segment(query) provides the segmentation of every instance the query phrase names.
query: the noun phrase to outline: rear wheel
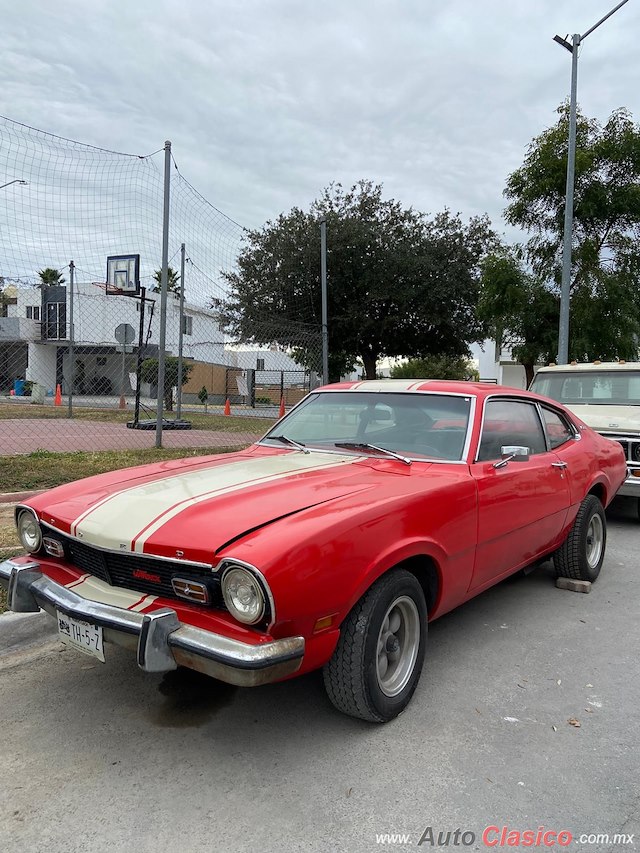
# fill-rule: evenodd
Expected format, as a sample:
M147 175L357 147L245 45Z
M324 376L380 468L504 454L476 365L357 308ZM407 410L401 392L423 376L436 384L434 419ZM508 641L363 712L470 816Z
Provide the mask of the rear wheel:
M598 498L594 495L587 495L579 509L574 524L565 541L553 556L556 576L592 582L596 580L600 572L604 558L606 546L606 520L604 510Z
M407 707L419 679L424 659L427 628L427 610L423 591L415 576L403 569L396 569L379 579L367 592L343 622L339 641L332 657L324 669L324 683L329 697L336 708L349 715L373 722L385 722L394 718Z

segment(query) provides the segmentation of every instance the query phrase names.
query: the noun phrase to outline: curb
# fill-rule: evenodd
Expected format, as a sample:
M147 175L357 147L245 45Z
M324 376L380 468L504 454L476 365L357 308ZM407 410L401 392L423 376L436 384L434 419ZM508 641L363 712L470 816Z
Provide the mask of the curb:
M48 491L47 489L41 489L37 490L18 492L0 493L0 504L15 504Z

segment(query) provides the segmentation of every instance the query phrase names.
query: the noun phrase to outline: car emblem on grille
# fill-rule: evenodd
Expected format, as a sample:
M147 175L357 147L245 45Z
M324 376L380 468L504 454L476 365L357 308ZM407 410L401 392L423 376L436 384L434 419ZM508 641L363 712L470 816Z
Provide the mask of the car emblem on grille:
M198 603L206 604L210 600L208 588L205 584L181 578L173 578L172 581L173 590L177 596Z
M132 574L133 577L138 579L150 581L151 582L160 584L162 581L161 576L150 573L145 570L141 569L135 569Z

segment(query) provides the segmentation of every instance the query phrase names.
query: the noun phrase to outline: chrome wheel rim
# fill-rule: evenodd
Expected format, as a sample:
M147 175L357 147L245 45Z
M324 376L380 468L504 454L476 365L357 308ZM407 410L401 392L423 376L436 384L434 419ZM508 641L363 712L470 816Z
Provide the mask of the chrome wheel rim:
M418 609L414 601L407 596L401 596L394 600L386 612L378 637L376 667L378 685L386 697L395 697L405 688L413 672L418 654L420 639L420 619Z
M602 555L604 539L604 529L602 519L598 514L594 514L590 520L586 540L586 557L589 567L593 569L597 568Z

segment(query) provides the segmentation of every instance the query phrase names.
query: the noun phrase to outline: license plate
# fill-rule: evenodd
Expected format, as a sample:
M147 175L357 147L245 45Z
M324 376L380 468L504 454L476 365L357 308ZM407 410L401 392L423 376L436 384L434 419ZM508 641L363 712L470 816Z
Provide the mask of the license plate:
M64 643L77 649L86 654L96 657L103 662L105 661L103 646L103 631L101 626L97 626L87 622L75 619L57 610L58 631L59 637Z

